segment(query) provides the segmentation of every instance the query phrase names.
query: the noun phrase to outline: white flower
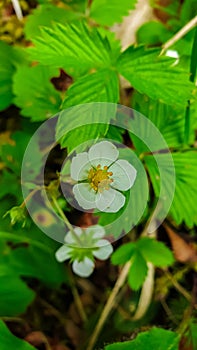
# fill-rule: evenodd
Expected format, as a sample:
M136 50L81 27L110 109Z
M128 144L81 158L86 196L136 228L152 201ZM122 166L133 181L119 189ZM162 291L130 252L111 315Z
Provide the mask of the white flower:
M94 257L95 257L101 260L106 260L110 256L113 251L113 247L107 240L103 238L105 234L105 231L103 227L98 225L95 225L88 228L82 230L82 229L78 227L74 229L75 237L70 230L67 234L64 240L65 244L59 248L55 254L56 258L59 262L62 262L69 259L73 262L72 267L73 271L78 275L82 277L88 277L93 272L95 264L94 263Z
M135 168L127 161L122 159L118 160L119 152L115 145L107 141L103 141L90 147L88 152L79 153L77 156L73 157L71 164L71 178L79 182L73 186L73 191L74 195L79 205L84 209L97 209L104 212L118 212L122 206L123 207L125 203L125 196L119 191L127 191L132 187L135 181L137 172Z

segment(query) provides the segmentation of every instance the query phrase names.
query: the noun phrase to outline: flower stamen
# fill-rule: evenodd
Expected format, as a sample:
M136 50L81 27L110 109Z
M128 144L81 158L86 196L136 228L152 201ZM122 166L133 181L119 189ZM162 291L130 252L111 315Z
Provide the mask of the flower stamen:
M96 192L102 192L105 190L109 190L110 186L110 183L114 182L112 181L114 180L110 178L113 174L113 173L109 171L108 173L107 169L108 171L108 166L104 166L102 170L100 163L96 168L91 168L88 173L88 178L90 185L94 190Z

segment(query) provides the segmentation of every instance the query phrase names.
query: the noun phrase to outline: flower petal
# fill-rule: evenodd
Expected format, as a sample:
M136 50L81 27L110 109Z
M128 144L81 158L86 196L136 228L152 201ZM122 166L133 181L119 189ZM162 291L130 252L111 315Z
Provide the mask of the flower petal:
M95 202L96 196L96 192L92 189L88 183L80 183L73 186L73 193L80 207L84 209L92 209L96 207Z
M64 239L64 241L65 243L70 244L76 244L77 242L72 232L70 231L69 230ZM80 227L76 227L73 229L76 235L79 236L82 234L82 229Z
M91 226L87 228L86 229L85 231L88 235L92 233L92 237L93 239L97 239L101 238L105 236L105 231L103 227L99 225L93 225L95 226Z
M72 158L70 170L71 172L71 178L77 181L79 181L87 179L87 173L88 171L91 167L91 165L88 158L88 154L87 152L83 152L76 155L76 156Z
M93 253L93 255L97 258L101 260L105 260L109 258L113 251L113 247L112 246L107 240L103 239L104 240L99 240L97 243L98 250L94 250Z
M125 196L119 192L111 188L109 190L105 190L100 194L99 192L96 196L96 208L101 211L104 212L117 212L124 206L125 202Z
M110 166L109 170L113 172L112 179L113 177L113 182L111 185L112 187L122 191L126 191L132 187L135 181L137 173L136 169L128 162L128 161L120 159L122 160L118 160L111 166Z
M86 277L90 276L94 269L94 262L90 259L86 257L85 257L83 261L74 260L73 265L72 263L72 268L74 272L75 273L80 276L82 277Z
M61 246L57 251L56 250L55 256L57 260L57 261L62 262L66 260L70 259L71 255L72 248L71 248L66 245Z
M119 152L116 146L110 142L108 141L103 141L101 142L96 144L92 146L89 150L88 155L90 163L95 167L100 164L103 168L103 166L108 166L111 164L118 158Z

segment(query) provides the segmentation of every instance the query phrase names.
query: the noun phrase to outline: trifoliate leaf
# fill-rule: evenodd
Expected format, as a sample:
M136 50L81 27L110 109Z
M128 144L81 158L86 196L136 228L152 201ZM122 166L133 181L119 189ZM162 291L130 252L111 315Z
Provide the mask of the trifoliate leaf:
M142 237L137 243L138 248L140 252L146 261L149 262L153 263L155 266L160 267L164 267L168 266L172 264L174 260L172 252L164 245L164 243L156 241L156 240L148 238L149 237Z
M111 51L109 41L101 36L99 32L96 28L88 28L86 24L80 21L76 24L66 25L57 24L50 28L41 28L41 36L33 40L35 47L29 49L32 58L40 62L45 65L49 65L54 67L63 68L72 76L78 76L86 73L93 69L109 67L111 62Z
M130 286L133 290L138 290L142 285L146 277L148 269L146 260L143 257L140 252L136 250L136 251L131 260L131 265L128 276L128 282Z
M0 320L0 338L1 350L13 349L22 350L35 350L35 348L28 343L18 338L11 333L2 320Z
M130 341L112 344L105 347L105 350L151 350L155 349L160 350L178 350L179 348L179 335L174 332L160 328L155 327L150 330L145 332L140 333L135 339Z
M35 9L32 12L28 17L27 15L27 22L26 20L24 31L27 39L32 40L32 38L41 34L40 28L43 26L50 27L55 23L59 23L64 24L75 20L79 18L80 18L80 14L76 12L74 12L70 10L58 7L51 4L44 4L40 6L39 6Z
M174 197L171 208L169 213L178 225L179 224L184 221L188 227L192 227L197 221L196 203L197 199L197 180L196 176L197 170L197 151L188 151L186 152L179 152L172 154L174 162L176 175L176 187ZM152 156L146 156L145 161L153 186L156 196L159 196L160 186L159 184L160 182L159 172ZM164 154L158 155L162 158L163 167L168 166L168 160L165 166L165 160L167 156ZM166 197L171 191L171 184L166 182Z
M136 250L136 244L132 242L123 245L116 250L113 254L111 258L112 264L116 265L120 265L125 263L131 259Z
M21 108L21 113L23 116L30 117L34 121L41 121L52 116L58 112L61 102L60 93L55 89L50 81L50 79L58 74L58 70L53 68L44 67L39 65L33 67L23 66L19 67L14 77L14 83L13 88L15 96L14 101L17 106Z
M176 66L173 66L174 60L168 57L159 57L160 50L156 49L150 49L146 50L141 46L136 48L132 46L121 54L117 63L117 67L119 71L131 84L139 92L147 95L151 98L164 102L170 105L177 104L175 105L186 106L187 100L191 98L192 89L194 89L193 84L189 80L189 73Z
M110 26L114 24L114 23L118 23L122 21L122 17L128 15L129 10L134 9L137 2L137 0L124 0L121 2L118 0L110 0L112 1L104 0L94 0L91 6L90 13L90 17L92 18L98 23L105 26Z

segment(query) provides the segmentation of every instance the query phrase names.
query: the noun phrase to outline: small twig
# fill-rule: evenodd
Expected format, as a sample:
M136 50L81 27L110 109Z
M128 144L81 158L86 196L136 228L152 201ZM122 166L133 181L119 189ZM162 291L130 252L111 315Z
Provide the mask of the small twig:
M173 276L174 275L171 275L167 270L165 273L167 277L172 283L173 285L177 290L178 291L179 291L190 303L192 299L190 294L183 288Z
M177 325L179 324L177 320L173 314L169 307L164 299L161 299L160 301L162 306L166 313L170 320L171 318L172 322L176 324Z
M182 28L170 39L162 46L162 50L160 54L160 55L164 54L165 51L179 40L183 37L191 30L197 25L197 16L196 16L191 20Z
M87 347L87 350L92 350L95 344L105 322L111 311L116 303L116 299L117 295L124 283L127 277L129 270L131 266L131 262L129 260L124 266L119 276L107 302L105 306L98 322L90 339L89 343Z
M11 0L14 10L19 21L20 19L20 21L23 20L23 15L20 4L18 0Z

